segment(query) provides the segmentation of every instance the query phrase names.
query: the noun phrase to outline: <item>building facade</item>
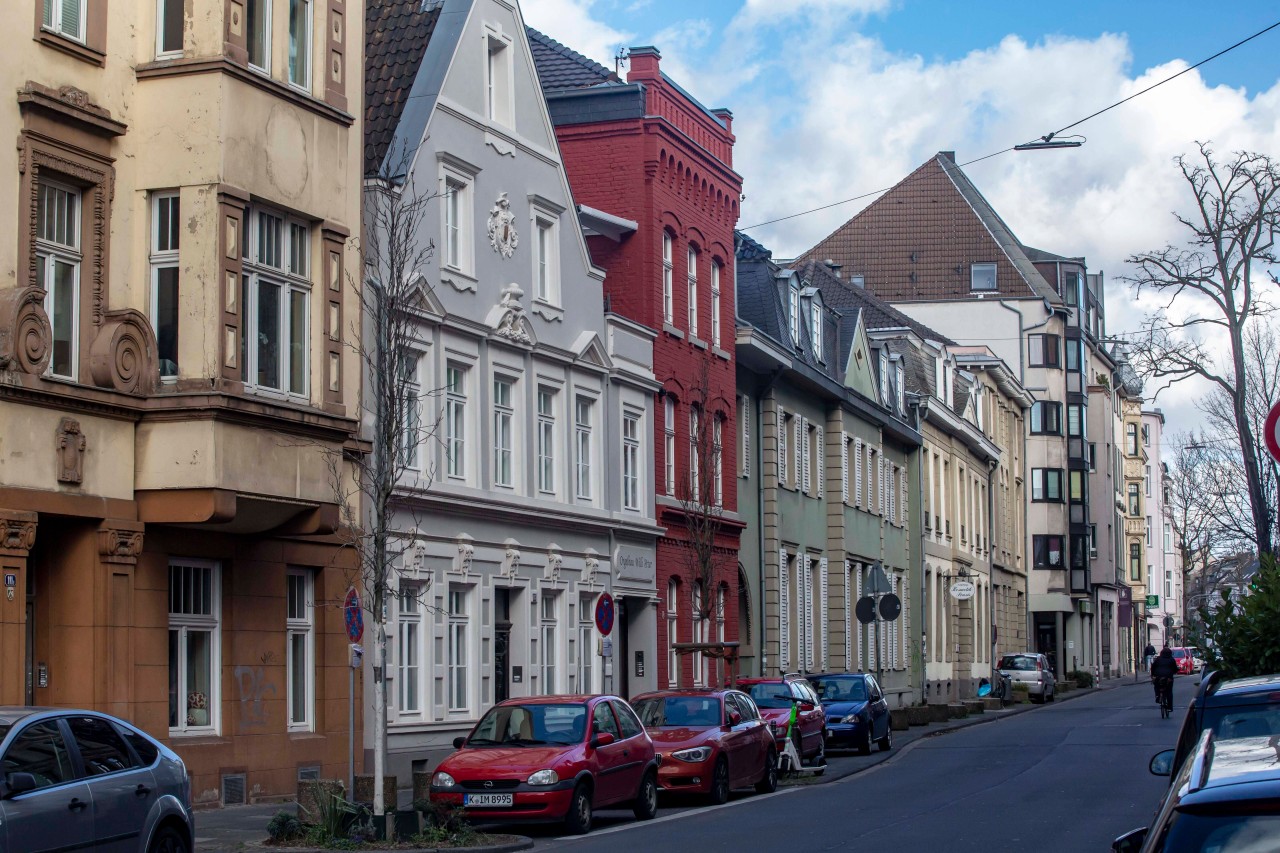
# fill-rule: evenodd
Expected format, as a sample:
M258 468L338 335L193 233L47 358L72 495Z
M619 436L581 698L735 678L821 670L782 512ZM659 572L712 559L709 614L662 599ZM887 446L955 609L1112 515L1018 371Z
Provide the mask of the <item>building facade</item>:
M1159 595L1150 617L1157 622L1162 644L1176 645L1177 627L1183 625L1183 583L1167 497L1168 468L1162 457L1165 418L1159 407L1142 411L1141 437L1147 457L1143 470L1143 495L1145 499L1144 538L1148 560L1149 594Z
M355 317L360 264L347 239L359 227L361 122L354 113L362 58L359 17L345 1L113 4L91 0L29 0L13 23L34 38L15 38L0 60L9 99L1 109L17 143L0 154L6 204L0 206L0 227L13 238L0 249L0 412L6 447L0 479L0 511L7 596L0 604L0 703L87 707L126 717L176 749L189 769L196 804L232 803L292 793L300 775L345 776L349 657L339 607L355 568L344 552L335 477L345 476L342 454L356 439L359 371L346 353L358 337L344 318Z
M406 785L412 771L431 767L492 703L517 696L609 692L629 695L656 686L657 608L652 434L654 427L653 332L604 309L604 272L589 257L518 7L500 0L450 0L425 8L414 0L371 9L369 107L373 127L364 167L370 184L428 200L418 225L418 244L439 247L420 272L424 284L417 299L418 340L401 358L420 393L419 423L431 424L402 483L396 526L411 558L397 576L400 590L391 627L389 769ZM595 628L595 612L605 592L616 602L617 625L607 638ZM383 86L384 68L399 75Z
M734 230L743 180L733 169L732 117L727 110L708 110L662 72L656 47L631 47L626 80L544 35L530 31L530 41L593 260L608 270L604 288L612 311L654 330L653 371L662 389L653 402L656 415L646 436L654 449L655 515L664 532L657 545L657 582L662 611L657 624L660 653L653 665L660 685L685 687L727 683L744 648L738 620L746 613L738 551L742 526L733 474L737 469L734 346Z

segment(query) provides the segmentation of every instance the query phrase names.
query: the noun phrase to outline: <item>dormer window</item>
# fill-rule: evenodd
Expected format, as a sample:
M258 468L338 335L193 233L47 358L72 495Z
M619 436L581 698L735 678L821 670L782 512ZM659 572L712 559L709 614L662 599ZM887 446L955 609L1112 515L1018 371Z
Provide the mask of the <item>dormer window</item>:
M788 313L789 329L793 344L799 345L800 331L800 293L798 285L792 284L788 289Z
M937 399L941 400L945 398L944 381L944 359L939 357L934 359L934 380L935 384L934 395Z
M822 305L820 297L816 295L810 299L810 314L811 336L815 357L820 361L824 361L823 340Z
M997 290L996 271L996 263L976 263L971 265L971 291L993 291Z
M902 360L899 358L895 360L895 376L897 405L899 413L905 413L905 372Z
M887 348L882 348L880 353L879 364L879 382L881 402L886 407L890 406L890 400L888 380L888 353Z

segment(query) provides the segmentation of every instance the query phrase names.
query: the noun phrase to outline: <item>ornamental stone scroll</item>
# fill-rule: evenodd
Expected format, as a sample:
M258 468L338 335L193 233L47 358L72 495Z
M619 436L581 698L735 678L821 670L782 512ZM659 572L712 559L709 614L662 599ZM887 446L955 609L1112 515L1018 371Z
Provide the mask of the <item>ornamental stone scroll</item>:
M124 393L145 396L154 392L159 376L157 343L149 321L141 312L132 309L105 312L102 324L90 347L90 374L95 385Z
M38 286L0 290L0 371L13 371L37 375L43 374L48 366L52 351L52 328L44 307L46 292Z

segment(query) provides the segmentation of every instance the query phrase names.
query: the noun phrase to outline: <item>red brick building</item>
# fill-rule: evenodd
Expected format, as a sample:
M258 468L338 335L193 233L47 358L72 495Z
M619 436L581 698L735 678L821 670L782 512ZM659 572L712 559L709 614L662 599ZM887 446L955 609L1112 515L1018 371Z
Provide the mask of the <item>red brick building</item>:
M543 35L530 30L530 42L593 261L607 270L605 293L612 310L658 331L653 354L655 378L662 384L654 420L656 518L666 531L657 548L657 589L660 598L657 673L660 686L689 686L727 681L731 668L694 649L677 650L672 643L737 642L748 612L742 599L737 546L742 525L736 514L738 461L735 376L734 228L738 217L742 182L732 165L732 115L726 110L708 110L661 71L659 51L652 47L631 48L627 80Z

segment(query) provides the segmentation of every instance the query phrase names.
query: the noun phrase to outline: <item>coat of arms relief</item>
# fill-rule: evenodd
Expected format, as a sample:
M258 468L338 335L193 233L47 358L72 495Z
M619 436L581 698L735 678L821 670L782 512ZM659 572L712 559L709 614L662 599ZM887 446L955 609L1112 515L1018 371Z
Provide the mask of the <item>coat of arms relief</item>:
M492 248L504 258L509 259L513 254L518 245L518 234L514 225L515 215L511 210L507 192L503 192L499 196L489 214L487 232Z

